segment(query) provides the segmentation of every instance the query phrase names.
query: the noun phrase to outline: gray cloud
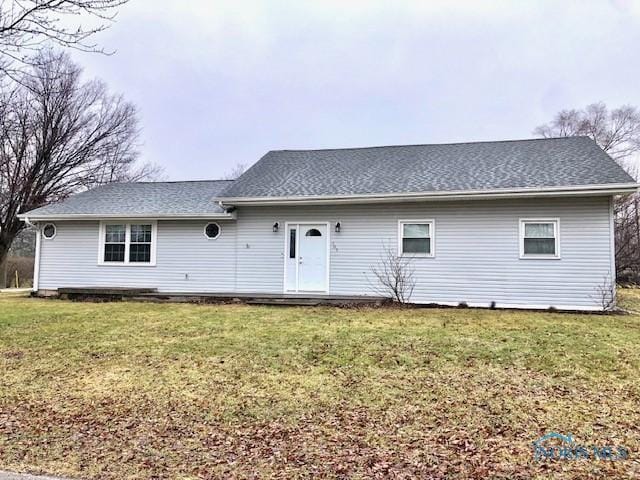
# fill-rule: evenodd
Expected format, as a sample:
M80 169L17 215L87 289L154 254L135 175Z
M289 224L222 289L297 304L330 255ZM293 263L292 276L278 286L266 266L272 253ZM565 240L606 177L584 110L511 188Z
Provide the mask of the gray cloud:
M143 157L164 165L171 179L217 178L237 163L252 163L269 149L328 147L499 139L528 137L535 126L548 120L555 111L601 100L613 105L628 103L640 105L638 47L640 43L640 7L637 1L591 2L458 2L327 0L321 2L173 0L132 0L120 13L117 24L99 39L104 46L118 50L114 56L75 54L90 76L99 76L139 106L143 125Z

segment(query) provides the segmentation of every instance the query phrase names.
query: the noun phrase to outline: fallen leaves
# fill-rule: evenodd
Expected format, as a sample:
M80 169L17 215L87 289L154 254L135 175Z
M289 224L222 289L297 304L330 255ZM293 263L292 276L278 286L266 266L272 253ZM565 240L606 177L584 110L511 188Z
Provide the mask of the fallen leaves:
M553 314L458 310L387 310L284 309L238 306L100 305L12 300L12 311L0 310L0 467L7 469L37 471L87 479L338 478L506 478L611 478L638 475L637 453L640 446L640 390L635 379L640 371L639 319L599 317L593 326L585 325L591 317ZM623 445L630 449L630 461L534 462L532 441L551 430L571 433L583 443ZM443 328L441 316L451 317Z

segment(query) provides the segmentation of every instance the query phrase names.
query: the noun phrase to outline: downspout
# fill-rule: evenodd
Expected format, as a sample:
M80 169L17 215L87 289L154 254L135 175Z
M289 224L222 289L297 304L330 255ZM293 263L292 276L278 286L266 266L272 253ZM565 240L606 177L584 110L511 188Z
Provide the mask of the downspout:
M36 241L35 252L34 265L33 282L32 291L36 294L38 291L40 265L41 247L41 239L40 230L38 226L30 221L28 217L24 217L24 223L36 229Z
M609 218L610 240L610 266L611 272L610 276L611 282L611 288L613 291L613 301L615 306L617 302L617 277L615 257L615 210L614 205L615 199L613 195L609 197Z
M233 286L233 291L236 292L238 291L238 257L239 251L238 242L239 234L238 221L236 221L235 228L235 233L234 238L235 242L234 251L234 263ZM236 206L225 206L222 201L216 201L217 204L224 212L228 214L232 213L236 210Z

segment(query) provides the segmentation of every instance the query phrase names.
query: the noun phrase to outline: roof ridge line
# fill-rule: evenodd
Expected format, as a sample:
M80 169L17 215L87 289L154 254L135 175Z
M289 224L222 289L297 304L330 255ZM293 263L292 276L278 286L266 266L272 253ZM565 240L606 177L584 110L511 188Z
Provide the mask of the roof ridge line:
M327 151L356 150L389 148L408 147L440 146L459 145L508 143L546 141L555 140L567 140L579 138L591 138L586 135L576 135L574 136L548 137L518 139L496 140L471 141L461 142L428 143L420 144L401 144L381 145L353 147L329 148L305 149L279 149L271 150L268 152L304 152Z
M234 182L236 179L213 179L209 180L184 180L162 181L147 181L125 182L112 182L101 185L104 186L116 184L123 185L148 184L166 184L189 183L198 183L221 182Z

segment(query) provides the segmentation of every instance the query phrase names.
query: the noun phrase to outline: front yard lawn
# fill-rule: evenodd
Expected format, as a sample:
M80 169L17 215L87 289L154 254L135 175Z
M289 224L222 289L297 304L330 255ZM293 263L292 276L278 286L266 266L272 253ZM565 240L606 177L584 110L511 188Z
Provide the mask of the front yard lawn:
M91 479L275 477L438 478L578 478L629 477L640 476L640 315L591 315L459 309L349 309L123 303L81 303L0 296L0 470L29 471ZM534 461L532 442L547 432L570 433L579 444L626 446L629 460ZM640 312L640 292L632 290L621 291L625 306Z

